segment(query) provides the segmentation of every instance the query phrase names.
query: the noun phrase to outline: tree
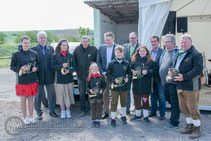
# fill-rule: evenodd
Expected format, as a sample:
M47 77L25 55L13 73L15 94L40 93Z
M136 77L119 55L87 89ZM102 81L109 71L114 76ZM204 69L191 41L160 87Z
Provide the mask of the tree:
M0 32L0 44L4 44L6 42L5 35L4 33Z
M30 38L30 42L33 43L37 43L37 31L28 31L24 33L26 34L25 35L29 36Z
M22 35L19 34L15 39L15 43L17 43L17 44L21 42L20 39L21 41Z
M18 35L15 40L15 43L19 43L22 41L20 41L24 34L25 35L26 35L30 37L30 42L32 43L36 43L37 41L37 32L35 31L27 31L27 32L19 34Z
M51 44L53 41L58 42L59 40L59 39L56 35L51 32L46 32L47 34L47 44Z
M80 27L78 30L78 34L80 35L80 39L82 36L87 36L89 33L90 29L88 28L84 28Z
M93 37L90 42L91 45L94 45L94 37Z
M20 34L16 37L15 42L16 43L20 43L20 41L24 34L25 35L26 35L30 37L30 40L32 44L34 44L38 42L37 39L37 33L39 32L35 31L28 31L22 34ZM57 42L59 41L59 38L54 34L50 32L46 32L47 34L47 43L50 44L54 41Z

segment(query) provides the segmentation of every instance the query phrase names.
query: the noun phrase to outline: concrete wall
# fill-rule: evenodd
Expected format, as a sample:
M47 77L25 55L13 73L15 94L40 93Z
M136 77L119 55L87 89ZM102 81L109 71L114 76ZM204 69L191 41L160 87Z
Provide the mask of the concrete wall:
M134 31L137 32L138 30L138 24L117 24L109 19L109 18L101 13L100 12L99 10L95 9L94 10L94 36L95 46L98 47L100 46L98 45L104 44L104 36L103 38L104 33L108 32L109 31L113 32L115 36L115 42L122 45L123 44L128 42L129 41L128 37L130 32Z
M112 21L106 16L102 14L100 15L101 17L101 21L97 21L101 23L101 44L104 44L104 33L108 32L109 31L113 32L116 37L116 24Z
M100 47L99 46L101 43L101 22L98 21L101 21L101 15L99 10L95 9L93 9L94 11L94 43L96 47Z
M102 44L104 43L104 36L103 38L104 33L108 31L112 31L115 35L116 31L116 24L113 22L106 16L100 13L100 11L96 9L94 9L94 36L95 46L98 47Z
M129 33L134 32L132 31L138 32L138 24L117 24L116 27L116 33L117 35L115 40L117 43L122 45L122 44L130 42L129 41Z

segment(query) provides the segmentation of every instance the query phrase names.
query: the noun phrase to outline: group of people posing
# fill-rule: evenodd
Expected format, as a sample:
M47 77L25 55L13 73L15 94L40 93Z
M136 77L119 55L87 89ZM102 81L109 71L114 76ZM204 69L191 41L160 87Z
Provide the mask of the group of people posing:
M123 45L119 45L114 42L115 38L113 32L106 32L104 35L105 44L101 45L98 49L94 46L90 45L90 40L88 36L81 37L81 44L75 48L73 54L69 53L69 49L68 40L64 39L60 40L54 51L53 47L46 45L47 35L43 30L36 35L39 43L37 46L30 48L30 38L27 36L23 36L18 51L14 53L13 52L10 69L17 73L16 95L21 97L21 110L23 114L25 124L35 123L33 116L34 106L37 113L37 119L42 120L41 102L46 103L45 92L44 87L46 89L48 100L49 114L53 117L59 117L55 112L55 105L59 103L61 110L61 118L71 118L70 106L75 103L73 92L73 72L76 72L78 80L80 96L80 117L91 114L92 123L92 127L100 127L100 120L111 117L111 125L116 128L117 110L118 101L120 96L121 112L120 122L127 124L126 114L130 114L131 98L131 88L133 93L135 110L135 114L130 120L140 120L142 116L146 124L150 124L149 117L153 117L157 116L157 106L159 102L159 120L164 120L166 111L166 99L171 105L171 116L168 124L163 128L168 129L178 128L180 115L180 110L186 118L187 126L179 132L183 134L190 134L189 138L197 138L201 136L200 127L201 123L200 114L198 107L199 96L199 92L201 88L201 81L200 77L203 69L203 60L202 56L195 48L192 44L192 39L190 35L186 34L182 35L180 41L180 47L175 46L176 42L175 36L171 34L164 35L164 50L160 46L160 38L157 36L152 36L150 40L152 50L149 50L146 46L138 44L138 35L134 32L129 33L129 43ZM28 101L29 118L26 114L26 101ZM167 76L171 78L171 81L167 80ZM149 102L151 98L151 107L150 109ZM111 90L111 103L109 96ZM85 97L88 92L88 98Z

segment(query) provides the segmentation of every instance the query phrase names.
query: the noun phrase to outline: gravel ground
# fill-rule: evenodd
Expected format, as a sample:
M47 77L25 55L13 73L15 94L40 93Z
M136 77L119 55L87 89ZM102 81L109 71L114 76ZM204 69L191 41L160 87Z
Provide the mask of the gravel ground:
M12 116L22 117L21 113L20 108L19 98L15 96L15 74L7 68L3 68L5 69L0 69L0 141L10 140L13 141L39 141L37 140L52 141L54 140L59 141L74 140L78 141L85 140L104 140L108 141L112 140L117 141L143 140L156 141L186 141L190 140L187 135L178 134L178 130L184 128L185 124L185 119L182 113L180 119L180 124L179 129L167 130L163 128L166 124L170 116L169 110L167 110L166 119L167 120L161 121L157 118L159 117L150 118L151 122L151 125L146 125L143 119L140 121L131 122L128 120L132 117L131 115L127 116L128 124L124 125L119 122L120 115L118 116L116 128L111 127L110 123L110 119L104 120L101 123L102 126L99 128L91 128L91 123L90 116L86 115L85 117L79 117L79 102L72 106L72 119L67 119L63 120L59 118L53 118L49 117L47 108L43 108L44 113L43 116L44 117L43 121L37 123L32 126L25 126L21 133L15 136L10 135L5 131L4 126L7 119ZM202 128L201 126L202 135L203 136L196 140L204 141L211 141L211 112L201 112L202 116ZM56 112L60 113L59 107L57 107ZM57 127L54 126L57 125Z

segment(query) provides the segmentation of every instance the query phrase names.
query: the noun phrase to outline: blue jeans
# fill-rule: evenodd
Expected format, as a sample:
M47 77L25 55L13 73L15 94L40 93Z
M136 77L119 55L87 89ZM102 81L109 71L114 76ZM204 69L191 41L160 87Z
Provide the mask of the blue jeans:
M86 80L84 79L78 79L79 88L80 96L80 108L81 106L80 111L83 112L81 111L85 112L90 110L90 105L89 96L87 102L86 100Z
M158 107L157 103L157 99L159 101L159 105L160 113L161 116L165 116L166 108L165 93L165 87L160 84L162 83L156 84L158 83L153 83L153 93L151 93L151 114L156 114L157 107Z
M131 101L130 90L128 90L127 98L126 105L127 103L126 110L126 111L130 111Z
M171 112L170 123L175 126L178 126L179 122L180 114L180 110L179 105L177 92L176 85L174 84L165 84L166 89L169 91L170 100L171 106Z

